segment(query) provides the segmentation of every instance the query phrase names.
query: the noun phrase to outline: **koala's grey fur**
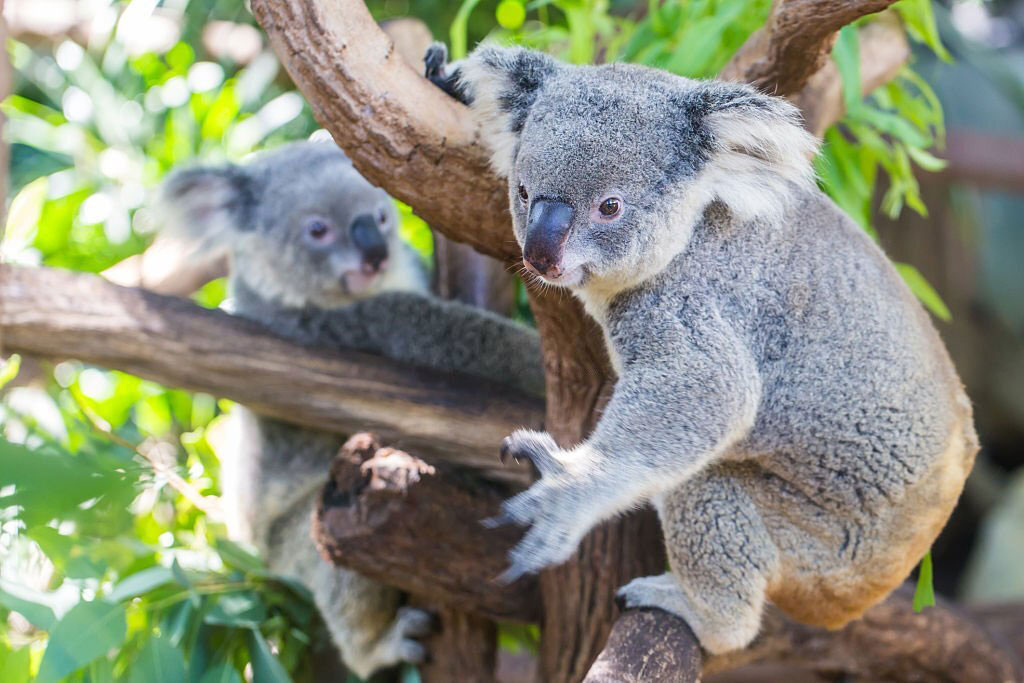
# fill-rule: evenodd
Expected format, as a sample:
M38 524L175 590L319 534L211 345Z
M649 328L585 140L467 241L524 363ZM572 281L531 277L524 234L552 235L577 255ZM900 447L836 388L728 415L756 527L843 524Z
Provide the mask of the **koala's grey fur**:
M659 511L672 569L667 575L637 579L619 591L628 606L659 606L683 617L712 654L746 646L757 634L766 598L800 621L836 628L859 615L904 580L939 532L955 504L977 449L969 402L931 321L878 247L814 186L810 162L816 147L792 105L743 85L695 81L633 65L567 66L535 52L484 45L440 85L472 105L497 171L508 177L515 236L528 252L538 203L557 201L574 211L558 241L546 245L560 269L543 282L571 288L602 327L619 382L592 436L572 449L561 449L545 434L519 430L505 442L509 453L531 459L543 474L539 483L505 503L503 519L532 526L512 555L508 578L566 560L594 524L650 500ZM604 220L595 212L608 195L620 196L624 208L616 219Z
M538 336L531 330L484 311L427 296L426 276L416 257L399 238L397 214L390 198L359 175L339 149L330 143L298 143L268 154L247 165L187 169L171 176L162 188L163 214L169 216L168 229L198 239L205 251L227 250L231 259L230 298L233 313L258 321L280 335L307 345L354 348L418 365L492 379L537 394L544 390ZM338 435L300 428L235 408L229 421L228 452L219 451L226 517L231 536L255 544L275 572L293 576L309 587L348 668L361 677L398 662L420 662L426 654L416 637L426 634L431 618L420 610L400 606L400 593L350 571L334 567L320 557L309 534L315 497L326 478L330 462L344 440ZM360 253L346 231L361 215L377 215L389 256L379 272L356 291L346 283L346 274L360 267ZM311 215L337 229L335 243L312 247L302 232Z

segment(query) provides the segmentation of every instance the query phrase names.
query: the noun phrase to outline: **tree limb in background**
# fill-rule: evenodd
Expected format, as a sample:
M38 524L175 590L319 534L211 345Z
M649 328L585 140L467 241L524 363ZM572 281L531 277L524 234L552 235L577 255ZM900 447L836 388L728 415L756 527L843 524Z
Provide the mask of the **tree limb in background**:
M765 25L751 36L721 72L720 79L748 82L764 92L781 96L790 96L799 92L813 75L827 63L839 29L864 16L879 12L890 6L896 0L775 0L769 17Z
M210 393L244 403L260 414L319 429L349 434L371 427L392 441L476 467L498 478L525 484L528 470L499 466L496 445L512 430L523 425L541 426L543 407L540 402L502 386L455 375L418 369L368 354L307 348L281 339L259 325L219 311L203 309L184 300L113 285L96 276L49 269L0 265L0 335L6 351L60 359L71 358L127 372L171 386Z
M910 48L903 26L894 14L890 14L861 28L858 33L860 61L861 93L866 95L893 79L910 58ZM833 60L828 60L822 68L810 78L800 91L788 98L802 111L806 128L820 138L827 128L841 119L845 113L840 74Z

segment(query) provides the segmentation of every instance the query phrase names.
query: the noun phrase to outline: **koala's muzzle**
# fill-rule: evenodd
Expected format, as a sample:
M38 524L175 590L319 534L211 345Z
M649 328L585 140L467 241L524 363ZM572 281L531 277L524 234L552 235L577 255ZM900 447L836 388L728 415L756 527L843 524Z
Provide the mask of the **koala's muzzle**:
M374 272L378 271L388 256L388 245L374 217L368 214L357 216L350 228L352 241L356 248L361 252L364 268Z
M528 266L539 274L545 276L558 277L563 273L561 264L565 243L571 229L574 213L573 207L566 203L555 200L541 200L534 201L530 209L526 237L523 249L524 260Z

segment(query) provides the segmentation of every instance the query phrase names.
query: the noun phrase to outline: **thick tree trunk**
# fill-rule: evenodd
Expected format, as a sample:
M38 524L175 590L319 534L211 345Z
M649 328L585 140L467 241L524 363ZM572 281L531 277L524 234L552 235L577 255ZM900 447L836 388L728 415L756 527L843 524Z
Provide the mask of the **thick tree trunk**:
M541 572L541 590L544 607L540 660L542 681L580 681L603 646L617 612L614 601L614 591L636 576L661 573L666 565L657 519L650 510L644 510L617 518L602 525L588 535L568 563ZM575 298L564 293L548 291L531 293L531 305L542 338L547 384L547 418L544 426L562 446L571 446L583 440L595 425L602 406L610 395L614 380L599 327L584 311Z

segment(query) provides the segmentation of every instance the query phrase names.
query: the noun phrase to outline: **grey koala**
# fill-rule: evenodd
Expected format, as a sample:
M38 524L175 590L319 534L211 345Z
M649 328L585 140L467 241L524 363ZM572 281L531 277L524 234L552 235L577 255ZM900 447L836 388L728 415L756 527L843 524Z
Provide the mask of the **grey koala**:
M427 296L427 277L415 254L398 237L398 216L390 197L361 177L341 151L331 143L297 143L269 153L244 166L200 167L174 173L162 187L161 214L167 217L167 229L197 239L204 254L225 249L231 257L230 294L233 313L260 322L279 335L307 345L354 348L422 366L495 380L535 394L543 392L543 374L536 332L488 312ZM431 617L421 610L401 606L398 591L322 561L310 536L310 521L317 492L325 481L331 459L345 440L340 436L292 426L239 409L232 412L225 449L220 449L225 510L230 535L256 545L274 572L295 577L308 586L347 667L361 677L399 662L420 662L426 653L416 638L428 633Z
M659 511L672 571L634 580L618 592L625 605L659 607L684 618L711 654L745 647L757 635L766 598L797 620L834 629L857 617L901 583L932 543L956 503L978 447L968 398L929 318L878 247L815 186L810 161L817 147L792 105L740 84L695 81L635 65L568 66L536 52L484 45L454 69L445 66L443 45L427 53L428 78L473 107L496 172L507 177L513 226L528 270L543 283L569 288L602 327L618 381L599 423L586 442L563 450L547 434L517 430L502 445L506 453L531 460L543 475L531 488L507 501L498 522L531 526L512 554L506 579L565 561L595 524L649 500Z

